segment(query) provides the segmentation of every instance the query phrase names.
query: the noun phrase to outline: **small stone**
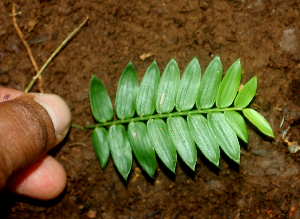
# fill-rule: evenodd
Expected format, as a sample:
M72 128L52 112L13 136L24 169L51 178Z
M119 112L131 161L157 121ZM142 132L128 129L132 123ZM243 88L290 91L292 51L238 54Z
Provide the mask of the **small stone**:
M87 217L92 219L96 217L96 215L97 211L90 209L87 214Z

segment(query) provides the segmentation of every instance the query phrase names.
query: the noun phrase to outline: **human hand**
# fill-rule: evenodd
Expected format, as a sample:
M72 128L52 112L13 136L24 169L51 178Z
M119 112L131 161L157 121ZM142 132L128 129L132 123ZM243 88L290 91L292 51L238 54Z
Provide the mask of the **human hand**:
M65 188L67 179L65 170L55 159L46 153L64 139L69 129L71 121L71 113L69 108L63 99L56 95L52 94L36 94L32 93L26 94L20 91L6 88L0 86L0 191L6 187L16 194L42 200L49 200L58 196Z

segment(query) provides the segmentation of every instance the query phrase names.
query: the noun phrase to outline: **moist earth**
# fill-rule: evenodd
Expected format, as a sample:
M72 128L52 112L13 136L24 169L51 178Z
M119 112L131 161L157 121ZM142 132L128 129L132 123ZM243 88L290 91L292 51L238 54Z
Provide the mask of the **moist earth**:
M72 123L83 126L95 123L90 110L88 92L92 74L96 75L105 85L113 101L116 93L118 80L127 63L132 60L140 81L149 65L156 59L161 73L171 58L175 58L182 73L193 57L197 56L203 72L213 57L219 54L225 72L233 62L240 58L242 66L242 84L254 76L258 77L258 91L250 106L258 111L267 119L274 131L275 139L266 138L249 124L249 145L241 145L241 162L239 166L232 164L223 153L220 163L220 169L216 169L199 154L195 172L190 171L179 159L175 175L168 172L159 160L154 180L148 178L134 159L128 182L124 182L118 173L111 159L105 169L101 169L93 149L90 130L71 129L66 139L52 153L66 169L68 182L65 192L57 199L47 202L36 201L16 196L7 191L2 192L0 198L1 205L0 212L1 218L99 218L103 219L156 218L174 219L199 218L300 218L299 152L297 148L300 138L299 134L300 124L300 45L299 0L286 1L282 0L175 0L129 1L115 0L110 1L82 0L29 0L15 2L17 23L30 47L39 68L45 63L48 58L68 35L89 15L89 21L48 66L42 75L42 84L37 83L31 91L38 92L56 93L64 98L72 110ZM1 0L0 8L0 84L7 87L24 90L35 73L27 52L14 28L12 16L12 2L8 0ZM283 138L282 131L288 131Z

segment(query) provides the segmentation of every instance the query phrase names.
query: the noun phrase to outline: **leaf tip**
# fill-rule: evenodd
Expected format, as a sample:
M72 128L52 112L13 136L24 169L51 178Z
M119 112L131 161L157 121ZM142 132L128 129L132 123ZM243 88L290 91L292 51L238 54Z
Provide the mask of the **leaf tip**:
M173 57L170 61L170 63L174 62L177 66L177 63L175 59L175 57Z
M273 138L274 140L275 136L273 132L273 130L270 130L270 131L267 135L272 138Z

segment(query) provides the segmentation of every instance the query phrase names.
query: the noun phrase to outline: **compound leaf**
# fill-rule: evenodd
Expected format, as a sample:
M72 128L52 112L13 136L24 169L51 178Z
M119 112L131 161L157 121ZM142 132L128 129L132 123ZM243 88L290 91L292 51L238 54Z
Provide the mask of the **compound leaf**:
M136 107L136 99L139 83L138 85L138 80L136 72L133 66L131 60L127 65L122 74L119 80L116 97L115 104L115 108L118 118L123 119L128 118L132 118L134 115Z
M197 92L199 88L201 75L201 69L198 61L196 57L189 63L189 64L183 74L181 80L178 90L177 96L176 99L176 110L179 111L187 111L193 108L193 107L195 103L198 92Z
M92 141L94 149L100 164L101 168L103 168L104 169L109 159L110 154L110 150L107 137L107 133L106 129L102 127L100 128L96 127L93 131L92 136Z
M140 85L139 93L137 98L136 105L137 114L140 116L144 116L151 115L154 113L156 105L157 94L157 90L160 79L160 72L156 63L156 61L153 61L153 62L148 69L147 69L145 74Z
M175 170L177 159L176 149L170 137L166 123L161 119L155 119L153 120L149 120L147 123L148 132L152 143L157 154L164 164L175 174Z
M198 96L196 100L196 105L198 109L206 109L211 108L214 104L215 103L222 77L222 66L219 55L218 57L217 55L210 63L206 69L201 81L199 89Z
M103 84L96 76L92 75L92 80L91 78L89 93L91 109L93 115L95 119L99 122L104 122L109 121L112 119L113 115L113 109L112 105L111 100L104 85Z
M274 134L271 127L267 121L263 116L253 109L247 108L245 109L243 109L243 113L248 120L254 125L263 133L268 136L272 138L274 138Z
M257 88L257 77L254 77L246 83L238 94L234 102L235 107L239 108L243 108L247 107L252 100L255 95Z
M241 79L241 68L240 59L238 59L228 70L225 75L221 83L217 97L216 102L216 106L219 108L225 108L230 106L234 100L236 96L239 86Z
M211 129L212 129L217 141L222 149L228 157L234 161L239 164L240 162L240 146L236 135L232 128L230 127L225 118L223 113L215 112L217 113L209 113L208 116L208 122Z
M178 88L178 86L180 82L180 74L178 66L174 58L168 63L162 75L160 82L159 81L158 91L156 103L156 109L158 113L167 113L171 112L174 108L175 104L175 100Z
M237 135L240 138L246 143L248 143L248 133L244 118L237 112L235 111L225 111L224 114L225 117L227 122Z
M195 167L197 159L197 153L195 144L191 136L189 127L188 127L187 123L182 117L178 116L174 117L171 117L167 119L167 124L170 136L177 151L184 162L193 170L195 170Z
M133 152L139 163L146 172L150 177L154 178L154 175L156 167L156 155L148 134L147 127L144 122L131 122L128 127L128 132L129 138Z
M188 116L187 118L188 124L190 128L192 136L198 147L205 157L211 162L217 166L219 166L220 151L218 143L210 127L209 126L207 121L203 115L199 114L200 115L196 115Z
M113 125L109 128L108 137L108 138L110 149L114 163L119 172L123 177L126 181L127 180L132 164L132 152L129 140L128 135L123 125Z
M130 60L122 74L119 81L115 105L116 114L119 120L112 122L113 110L111 100L102 82L93 75L91 80L89 93L92 113L95 118L101 124L84 127L88 128L95 128L92 135L93 145L101 166L105 167L111 154L116 167L124 179L127 180L132 164L132 151L142 167L150 177L154 178L156 166L156 154L165 165L174 173L176 168L177 152L185 163L193 170L195 170L197 155L196 145L207 159L215 165L219 167L220 147L228 157L239 164L240 160L240 147L238 137L244 142L248 143L248 134L244 118L237 110L242 110L245 117L257 127L264 134L274 138L274 134L269 124L262 115L252 109L245 108L254 98L257 87L257 78L255 77L248 81L241 90L237 93L241 78L241 65L239 59L229 68L222 81L222 64L218 55L210 62L201 80L201 69L196 56L188 65L180 80L180 71L174 58L168 63L161 77L155 60L147 70L139 88L137 74ZM123 124L129 123L127 132ZM110 126L108 132L102 127ZM192 110L196 102L197 110ZM136 110L138 117L133 118ZM229 108L234 103L235 108ZM207 113L207 119L202 115ZM172 112L175 106L176 111ZM156 109L157 114L153 115ZM218 108L213 108L214 104ZM187 116L187 121L183 118ZM147 126L143 121L147 121ZM163 119L167 118L165 123Z

